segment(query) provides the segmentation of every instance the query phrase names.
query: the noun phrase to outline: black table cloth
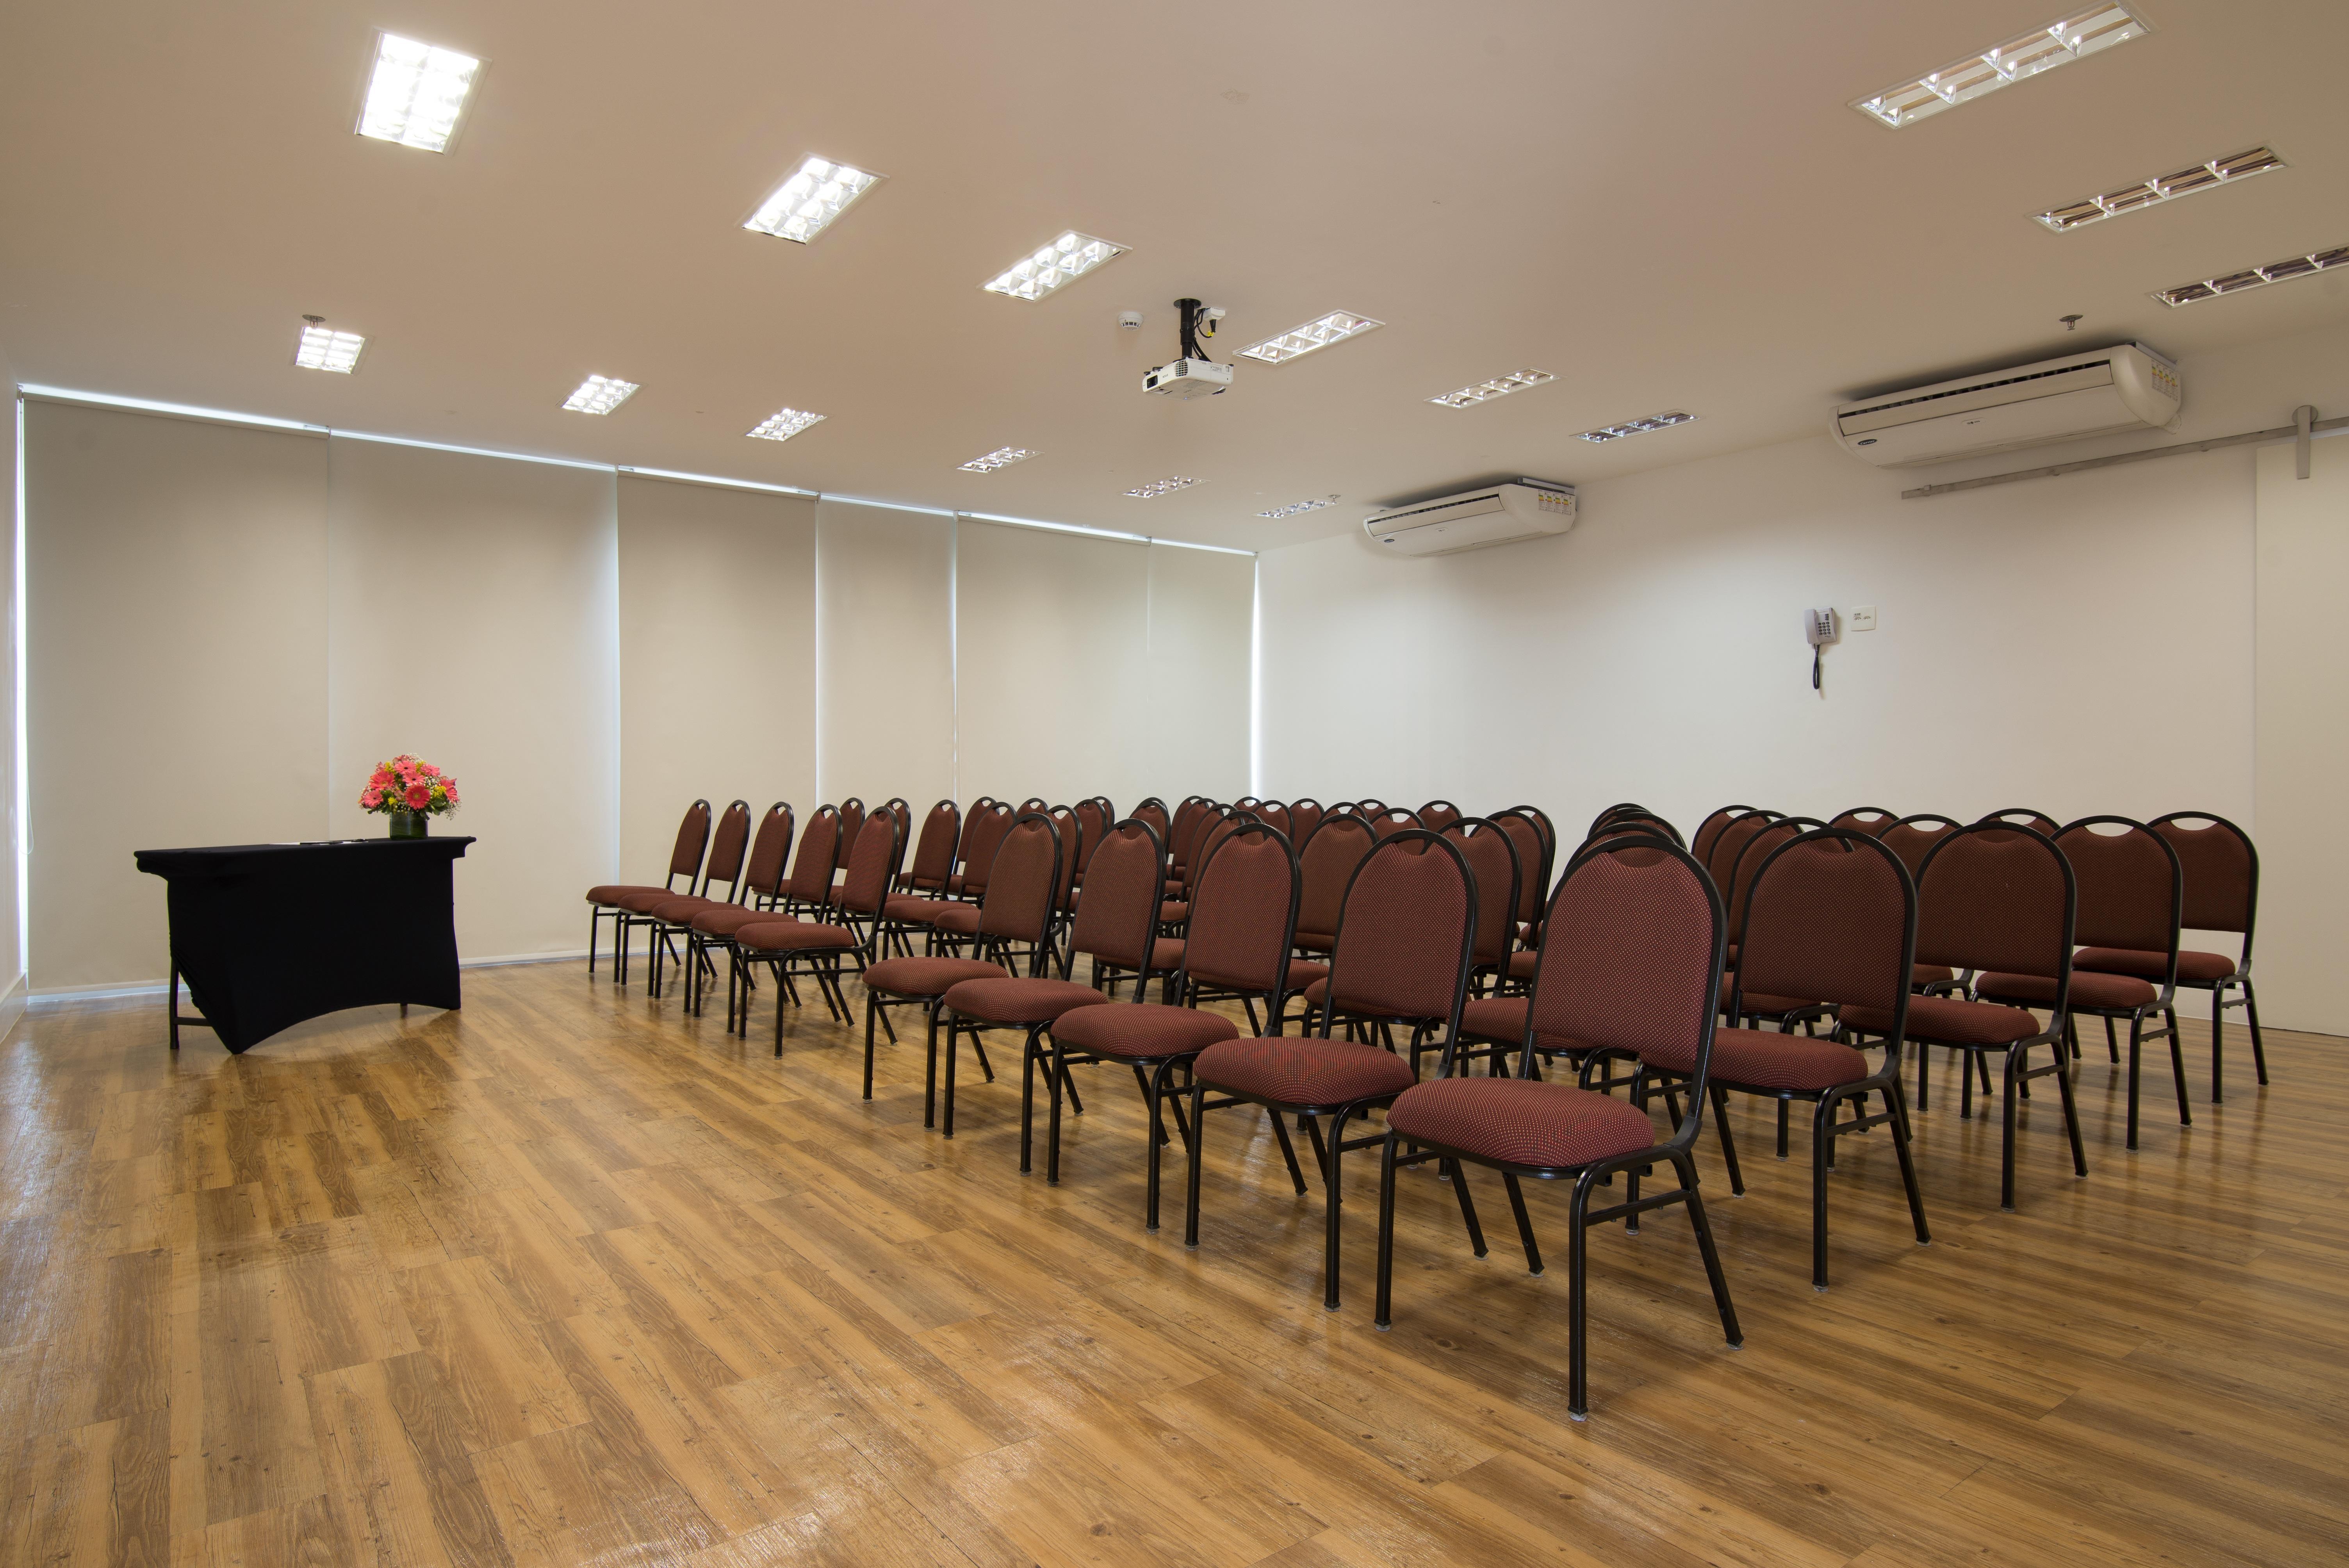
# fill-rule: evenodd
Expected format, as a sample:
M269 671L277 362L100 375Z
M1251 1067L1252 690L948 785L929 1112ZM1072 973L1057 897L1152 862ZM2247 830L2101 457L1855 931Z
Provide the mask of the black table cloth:
M237 1053L300 1021L346 1008L398 1002L455 1009L461 1002L453 923L452 863L474 839L449 837L137 851L137 869L166 879L171 934L172 1047L181 1021L210 1026L232 1053ZM183 977L202 1018L181 1018L177 982Z

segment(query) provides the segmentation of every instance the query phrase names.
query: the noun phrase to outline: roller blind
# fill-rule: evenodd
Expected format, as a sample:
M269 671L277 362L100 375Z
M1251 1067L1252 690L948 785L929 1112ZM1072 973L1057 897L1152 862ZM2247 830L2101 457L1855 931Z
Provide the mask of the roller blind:
M954 791L953 519L824 500L816 503L821 754L818 792L827 802L857 794L870 806L898 794L919 807Z

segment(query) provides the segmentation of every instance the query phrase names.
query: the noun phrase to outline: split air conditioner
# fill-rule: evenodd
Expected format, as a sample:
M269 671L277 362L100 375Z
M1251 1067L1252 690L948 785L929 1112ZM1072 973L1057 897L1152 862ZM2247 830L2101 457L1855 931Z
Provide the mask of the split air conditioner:
M1835 410L1830 429L1838 442L1856 456L1882 467L1913 466L2147 428L2175 428L2183 393L2176 366L2140 344L2104 349L1905 390L1842 405Z
M1568 532L1575 525L1578 498L1572 486L1531 479L1521 479L1371 513L1362 523L1371 542L1389 554L1415 556L1436 555Z

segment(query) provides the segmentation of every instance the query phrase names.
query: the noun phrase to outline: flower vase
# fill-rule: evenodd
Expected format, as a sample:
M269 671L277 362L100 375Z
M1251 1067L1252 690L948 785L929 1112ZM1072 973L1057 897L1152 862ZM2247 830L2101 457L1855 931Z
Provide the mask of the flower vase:
M427 814L405 810L397 810L390 813L389 837L393 839L421 839L429 836L429 818Z

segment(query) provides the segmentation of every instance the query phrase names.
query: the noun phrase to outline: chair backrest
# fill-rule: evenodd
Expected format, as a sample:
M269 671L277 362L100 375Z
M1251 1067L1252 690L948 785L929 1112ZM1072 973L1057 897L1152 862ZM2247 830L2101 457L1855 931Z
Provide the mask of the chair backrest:
M1175 811L1167 837L1167 845L1173 867L1178 873L1187 867L1204 823L1215 809L1215 803L1199 795L1185 798Z
M1132 813L1133 819L1147 823L1157 833L1163 843L1171 830L1171 819L1164 801L1155 797L1148 797L1136 805Z
M1275 801L1258 802L1251 813L1258 820L1288 835L1293 824L1291 814L1284 804Z
M1941 840L1960 826L1953 819L1929 813L1921 813L1901 819L1882 830L1877 836L1900 859L1913 879L1920 875L1925 859Z
M779 800L771 805L761 820L750 850L745 892L775 897L783 891L787 864L794 833L794 815L790 803Z
M1846 810L1828 820L1831 827L1847 828L1878 838L1899 820L1897 814L1882 808L1863 807Z
M1466 815L1454 803L1440 799L1424 803L1415 813L1419 825L1439 834Z
M750 810L745 799L733 800L719 819L702 875L702 894L711 897L710 889L720 883L728 884L728 900L738 894L751 828Z
M1319 1008L1319 1036L1329 1038L1337 1012L1372 1014L1443 1025L1446 1050L1454 1036L1473 965L1478 901L1474 875L1459 846L1423 829L1405 828L1381 841L1356 867L1343 900L1330 960L1329 1006Z
M688 809L679 825L667 868L668 880L682 874L690 888L699 871L711 831L712 809L708 799L696 799Z
M1619 820L1630 818L1653 820L1657 815L1640 803L1626 801L1614 804L1601 810L1592 820L1586 833L1586 841Z
M1290 841L1277 830L1260 822L1238 825L1206 848L1192 895L1183 965L1187 978L1216 988L1268 995L1285 987L1290 948L1294 939L1302 880L1298 857Z
M2051 839L2032 830L1986 821L1951 830L1930 851L1918 881L1920 910L1916 958L1919 963L2049 977L2058 982L2055 1007L2066 1006L2076 917L2076 884L2070 863Z
M924 820L909 872L914 887L932 889L943 888L950 876L960 833L961 815L957 803L949 797L936 803Z
M843 839L841 812L830 804L820 806L801 835L787 892L795 901L821 903L830 892Z
M1115 967L1146 975L1159 920L1164 872L1163 848L1154 829L1137 820L1128 820L1104 834L1095 850L1093 864L1087 868L1085 890L1071 932L1069 959L1081 951Z
M998 852L1017 817L1009 806L1000 801L992 801L984 807L974 806L963 823L960 856L964 868L964 896L977 899L985 893Z
M1258 820L1253 813L1244 813L1226 808L1216 808L1207 820L1197 838L1191 862L1192 866L1204 866L1207 857L1222 841L1239 830Z
M1323 812L1323 820L1342 815L1350 815L1360 817L1367 817L1359 803L1352 801L1340 801L1331 805Z
M1759 867L1776 848L1795 839L1806 829L1823 826L1815 820L1778 816L1746 838L1731 870L1729 879L1721 884L1730 918L1729 941L1733 945L1742 942L1743 919L1747 892Z
M1334 935L1347 887L1358 865L1376 843L1368 825L1362 819L1348 814L1326 816L1299 852L1302 883L1296 931L1327 939Z
M1705 818L1689 841L1688 846L1700 862L1709 864L1708 856L1716 839L1724 827L1734 819L1755 809L1748 805L1735 804L1719 808Z
M1078 866L1081 835L1078 821L1072 808L1063 805L1050 807L1041 813L1051 820L1061 850L1054 899L1055 918L1065 914L1072 907L1074 882Z
M2148 825L2177 851L2184 875L2183 925L2192 930L2239 932L2245 937L2244 954L2248 957L2257 906L2259 867L2256 847L2247 834L2232 821L2207 812L2189 811L2164 815Z
M1715 833L1701 861L1719 889L1727 890L1738 858L1753 837L1769 825L1779 814L1764 809L1751 809L1723 825Z
M1323 809L1318 801L1309 797L1288 802L1289 825L1288 835L1292 844L1301 844L1319 825L1325 813Z
M908 822L903 807L885 805L866 817L847 864L846 877L839 895L839 906L847 913L879 917L903 858Z
M1416 813L1402 808L1382 808L1369 819L1376 840L1382 841L1402 831L1419 829L1422 825Z
M1050 817L1038 813L1018 815L993 857L978 926L979 935L1004 941L1041 943L1053 919L1061 856L1060 835Z
M1664 839L1677 845L1682 843L1681 834L1671 823L1659 816L1644 814L1627 814L1610 818L1594 826L1583 847L1624 836L1651 836Z
M2083 946L2118 948L2169 954L2173 978L2184 893L2183 868L2173 844L2146 824L2126 818L2103 815L2082 819L2064 827L2053 839L2075 872L2077 903L2075 938Z
M1440 836L1458 847L1474 877L1478 894L1475 964L1478 968L1504 969L1513 948L1522 869L1517 846L1499 823L1485 818L1464 817L1440 830Z
M1073 808L1078 831L1076 856L1076 871L1081 874L1089 865L1092 855L1098 848L1113 820L1105 813L1102 802L1094 797L1078 800Z
M1881 1009L1892 1014L1894 1047L1903 1037L1915 953L1918 904L1914 883L1901 861L1874 836L1863 830L1827 825L1773 844L1749 880L1739 923L1742 933L1736 973L1737 1005L1746 994Z
M1549 884L1554 842L1546 819L1534 808L1517 805L1497 813L1492 820L1509 837L1517 849L1518 892L1512 918L1520 924L1530 924L1539 918L1541 902Z
M1979 819L1980 823L2025 827L2052 839L2059 830L2058 824L2044 813L2029 808L2009 808L1989 813Z
M1250 810L1262 803L1259 798L1247 794L1229 803L1235 811Z
M1614 838L1578 853L1566 870L1547 904L1518 1070L1528 1077L1536 1039L1567 1039L1580 1047L1641 1052L1694 1045L1694 1081L1674 1143L1692 1142L1703 1109L1726 941L1727 917L1713 882L1692 856L1667 840L1651 836Z
M840 830L837 856L840 863L844 866L853 857L855 844L868 810L860 799L853 796L843 800L839 805Z

